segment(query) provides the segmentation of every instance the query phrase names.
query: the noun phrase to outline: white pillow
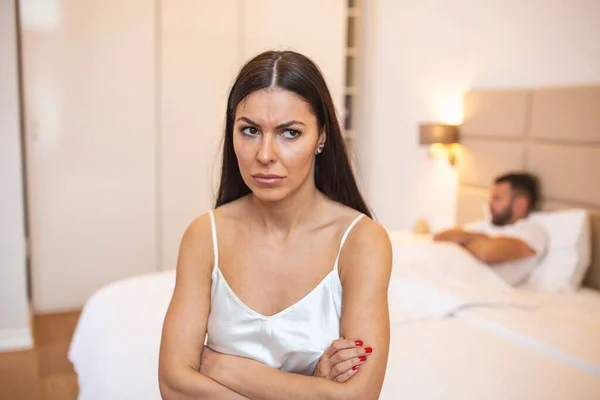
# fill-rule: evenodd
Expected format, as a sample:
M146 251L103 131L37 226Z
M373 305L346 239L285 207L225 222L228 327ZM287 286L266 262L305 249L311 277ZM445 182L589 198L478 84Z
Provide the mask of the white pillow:
M529 277L528 284L538 289L549 291L555 293L569 292L577 290L581 285L591 262L591 229L589 216L587 211L583 209L571 209L558 211L543 211L531 213L530 218L541 226L548 236L548 244L545 256L541 259L539 264Z

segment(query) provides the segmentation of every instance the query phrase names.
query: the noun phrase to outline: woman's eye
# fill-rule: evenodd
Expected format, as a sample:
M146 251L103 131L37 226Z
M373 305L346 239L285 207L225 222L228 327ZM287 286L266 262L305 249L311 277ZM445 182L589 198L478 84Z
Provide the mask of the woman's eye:
M258 134L258 129L254 127L247 127L242 129L243 134L250 136L254 136Z
M300 131L291 129L287 129L283 132L283 136L287 139L294 139L301 135Z

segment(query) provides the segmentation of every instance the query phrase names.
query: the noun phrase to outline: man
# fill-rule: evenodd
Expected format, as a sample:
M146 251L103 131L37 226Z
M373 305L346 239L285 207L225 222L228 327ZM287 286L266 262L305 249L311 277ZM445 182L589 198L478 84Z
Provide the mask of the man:
M544 230L528 217L531 211L535 209L538 198L538 186L536 178L528 174L520 173L512 173L497 178L491 189L489 204L490 220L486 220L467 225L464 229L456 228L439 233L433 238L437 241L447 241L456 243L462 246L483 262L489 265L506 281L512 285L517 285L523 282L537 265L546 248L547 239Z

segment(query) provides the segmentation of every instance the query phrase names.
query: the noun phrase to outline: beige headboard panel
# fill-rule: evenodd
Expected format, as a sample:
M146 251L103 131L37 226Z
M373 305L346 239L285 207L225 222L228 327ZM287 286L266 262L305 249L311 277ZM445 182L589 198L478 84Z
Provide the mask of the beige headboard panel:
M542 187L543 209L587 208L592 216L593 262L583 284L600 290L600 85L580 87L522 90L474 91L466 94L464 100L464 121L460 128L462 149L457 159L460 181L457 217L459 224L481 218L487 199L489 186L495 177L511 171L528 171L538 176Z
M576 144L589 143L600 144L600 91L596 85L586 87L552 89L532 91L531 130L532 137L539 139L546 139L561 142L572 142Z

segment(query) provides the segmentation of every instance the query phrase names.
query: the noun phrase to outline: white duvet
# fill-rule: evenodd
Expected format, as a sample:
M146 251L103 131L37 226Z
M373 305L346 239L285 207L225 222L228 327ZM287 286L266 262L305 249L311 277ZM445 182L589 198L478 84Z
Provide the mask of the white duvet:
M470 308L504 308L508 307L526 309L535 307L538 303L537 299L523 295L504 281L486 265L482 263L461 247L451 243L435 243L431 242L407 243L394 243L394 262L390 285L390 303L394 308L409 309L413 312L412 316L401 315L399 320L395 315L391 323L401 323L413 317L421 318L453 316L458 311Z
M417 243L403 241L394 245L394 269L390 285L390 308L392 312L392 324L398 325L417 320L454 316L469 324L489 330L525 347L531 348L596 376L600 375L600 292L583 289L579 293L558 295L511 287L495 274L492 268L480 262L461 247L450 243L435 243L424 241Z

